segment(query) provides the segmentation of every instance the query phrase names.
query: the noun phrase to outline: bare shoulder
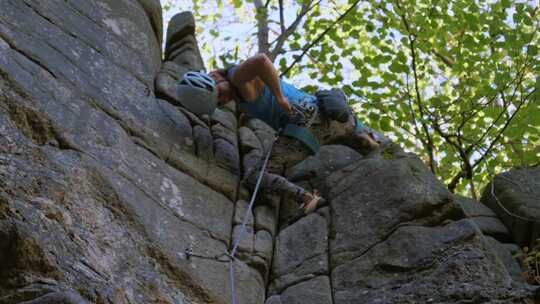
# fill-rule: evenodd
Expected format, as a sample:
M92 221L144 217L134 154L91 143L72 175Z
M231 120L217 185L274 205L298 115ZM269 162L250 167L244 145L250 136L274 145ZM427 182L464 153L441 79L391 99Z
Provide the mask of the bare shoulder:
M262 65L267 64L266 60L270 60L263 54L258 54L251 57L238 65L231 78L231 83L235 86L246 101L253 101L261 94L264 87L264 83L259 76Z
M234 84L239 85L257 79L263 71L265 66L272 64L269 58L264 54L257 54L240 63L237 67L231 80Z

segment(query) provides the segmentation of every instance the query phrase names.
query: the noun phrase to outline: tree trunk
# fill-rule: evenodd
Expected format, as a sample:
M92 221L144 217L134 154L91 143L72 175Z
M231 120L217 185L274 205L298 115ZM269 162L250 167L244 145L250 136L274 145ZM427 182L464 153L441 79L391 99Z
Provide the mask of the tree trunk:
M269 35L268 16L268 12L267 7L263 4L262 0L255 0L254 3L256 10L256 15L258 31L257 35L258 41L258 52L263 54L269 55Z

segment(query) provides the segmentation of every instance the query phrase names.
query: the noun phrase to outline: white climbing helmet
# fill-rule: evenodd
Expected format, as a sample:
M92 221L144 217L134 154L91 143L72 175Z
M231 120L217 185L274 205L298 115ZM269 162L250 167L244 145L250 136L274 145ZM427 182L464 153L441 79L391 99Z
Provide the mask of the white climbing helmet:
M215 81L208 75L202 72L190 71L184 74L177 88L177 93L180 103L187 109L197 115L207 114L212 115L217 105L217 99L218 95Z

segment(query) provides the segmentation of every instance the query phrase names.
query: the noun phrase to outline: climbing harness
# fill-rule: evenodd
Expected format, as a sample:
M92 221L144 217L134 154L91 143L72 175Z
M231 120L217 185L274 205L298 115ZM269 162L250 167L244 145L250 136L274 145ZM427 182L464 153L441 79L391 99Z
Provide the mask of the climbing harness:
M291 107L293 111L293 116L291 119L290 123L296 124L296 125L309 128L314 122L318 115L318 106L312 102L311 102L306 98L297 103L291 103Z

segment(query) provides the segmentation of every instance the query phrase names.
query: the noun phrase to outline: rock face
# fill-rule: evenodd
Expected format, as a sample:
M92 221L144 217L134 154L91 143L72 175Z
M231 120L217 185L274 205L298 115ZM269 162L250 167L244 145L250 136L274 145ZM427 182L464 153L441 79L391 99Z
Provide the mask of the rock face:
M321 290L330 289L332 293L331 303L459 303L473 299L480 302L499 303L521 303L530 295L519 279L519 267L507 247L482 233L474 221L466 217L465 210L469 211L459 203L465 199L452 196L416 156L407 154L391 146L382 153L363 158L352 158L352 163L332 173L321 181L320 176L327 176L324 170L316 170L329 166L329 161L322 157L309 160L287 171L301 177L305 176L326 192L326 197L330 199L330 209L327 213L324 208L319 211L326 219L328 226L328 245L320 245L312 241L310 235L317 234L317 224L305 224L309 217L300 220L282 230L277 238L273 268L273 282L269 291L273 294L268 303L297 303L297 298L290 298L291 291L302 290L303 298L313 298L314 303L327 303L326 299L319 297ZM311 289L304 286L312 278L329 278L329 289L321 283ZM319 255L319 247L325 248L322 254L329 260L321 259L319 263L312 263ZM282 238L294 244L284 248ZM288 269L281 259L293 264ZM300 174L308 169L315 175ZM491 215L487 208L477 208Z
M482 232L492 249L503 263L514 280L519 281L523 281L523 271L518 261L514 257L512 257L522 252L518 245L512 243L513 239L511 233L493 211L482 203L465 197L455 196L455 198L467 216L478 229Z
M161 8L158 0L0 0L0 219L0 303L230 303L229 265L225 255L240 232L244 214L251 215L233 267L238 303L407 303L412 302L457 303L471 300L494 303L519 303L531 294L508 274L520 272L509 254L497 257L494 252L507 233L484 234L466 218L458 202L428 171L418 158L392 149L365 158L345 147L326 147L321 154L288 171L299 183L322 190L330 205L292 223L286 214L297 206L274 196L259 195L254 209L247 213L250 195L241 182L243 165L257 160L263 154L274 134L262 121L239 118L233 103L217 110L212 117L195 115L180 107L175 87L183 72L204 69L194 35L195 22L189 12L174 16L166 37L165 62L161 62Z
M471 218L478 227L485 235L490 236L502 242L506 242L512 240L512 237L509 231L506 227L494 212L482 203L465 197L456 197L457 200L461 207L469 218Z
M0 266L0 303L16 303L44 298L73 299L81 297L90 303L122 302L141 303L161 302L176 303L224 303L228 300L227 264L213 260L186 259L185 250L191 247L196 254L214 256L226 252L231 239L233 209L238 183L238 155L235 112L224 108L217 118L198 118L154 96L154 80L161 66L160 53L161 11L159 1L76 1L14 1L2 0L0 14L0 179ZM264 294L260 275L249 267L238 265L237 274L242 302L250 302ZM213 155L228 155L218 163Z
M532 168L514 169L496 176L492 182L484 189L481 201L498 215L510 231L517 244L524 246L529 246L534 243L536 239L540 237L540 231L538 223L540 220L540 165Z
M176 94L177 90L178 82L185 73L191 70L198 71L205 69L197 44L195 36L195 21L193 15L187 11L174 16L170 22L168 28L166 38L165 61L161 70L156 79L156 95L167 100L173 104L180 106L181 104Z

